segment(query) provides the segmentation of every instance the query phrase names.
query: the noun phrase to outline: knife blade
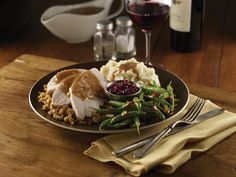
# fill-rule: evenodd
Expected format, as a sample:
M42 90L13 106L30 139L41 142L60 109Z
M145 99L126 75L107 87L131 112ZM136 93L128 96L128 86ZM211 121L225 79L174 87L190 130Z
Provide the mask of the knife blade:
M219 108L212 110L198 116L195 121L197 122L195 124L178 127L176 127L166 136L169 136L176 133L191 127L203 121L216 116L224 112L224 109L220 108ZM116 157L118 157L122 156L139 148L151 141L156 135L152 135L154 136L149 137L134 143L126 146L122 148L112 152L112 155Z
M216 116L222 113L223 111L224 113L224 109L220 108L216 108L216 109L210 111L203 114L199 115L193 123L195 124L187 124L183 126L176 126L167 136L174 134L180 131L184 130L193 126L200 122L201 122L208 119Z

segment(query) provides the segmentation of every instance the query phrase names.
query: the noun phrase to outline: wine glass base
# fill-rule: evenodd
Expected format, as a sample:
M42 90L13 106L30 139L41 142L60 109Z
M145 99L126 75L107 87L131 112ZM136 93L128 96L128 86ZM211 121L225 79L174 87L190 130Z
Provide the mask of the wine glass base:
M154 65L150 62L145 62L145 65L153 66Z

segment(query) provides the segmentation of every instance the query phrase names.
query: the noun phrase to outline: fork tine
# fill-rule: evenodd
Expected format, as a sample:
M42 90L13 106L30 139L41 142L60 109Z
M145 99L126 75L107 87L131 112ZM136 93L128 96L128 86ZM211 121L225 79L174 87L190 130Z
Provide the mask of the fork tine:
M200 97L199 99L199 102L198 103L195 107L191 113L192 114L188 116L183 119L184 120L189 121L196 117L197 117L200 112L199 110L201 110L201 106L203 101Z
M183 115L182 119L184 119L190 116L195 109L198 105L200 100L202 99L198 98L197 98L194 103L187 112Z
M201 111L206 101L206 100L201 99L201 101L198 108L196 110L194 115L185 119L185 120L189 121L193 121L197 118Z

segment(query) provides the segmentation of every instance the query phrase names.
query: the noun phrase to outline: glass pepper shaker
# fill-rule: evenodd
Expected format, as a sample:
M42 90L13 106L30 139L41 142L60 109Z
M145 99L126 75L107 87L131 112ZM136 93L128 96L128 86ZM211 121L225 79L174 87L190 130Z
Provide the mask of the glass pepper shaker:
M94 38L94 52L95 60L98 61L114 59L115 51L115 37L113 31L112 33L113 28L113 24L111 21L107 20L102 20L98 22L96 26L97 31L94 35L93 40Z
M115 47L116 45L116 58L120 60L124 59L128 59L136 55L135 38L135 31L133 27L132 26L133 24L130 18L126 16L121 16L116 19L116 28L114 33L116 38Z

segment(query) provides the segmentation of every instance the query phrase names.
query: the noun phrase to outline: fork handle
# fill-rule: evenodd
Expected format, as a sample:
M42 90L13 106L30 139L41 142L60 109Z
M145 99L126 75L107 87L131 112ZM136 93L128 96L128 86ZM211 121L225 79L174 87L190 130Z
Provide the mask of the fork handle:
M133 157L136 158L140 158L144 157L144 156L153 146L155 144L159 143L160 141L161 140L168 135L168 134L173 128L170 126L168 126L168 127L155 136L152 140L145 145L139 150L137 150L137 151L133 153Z

